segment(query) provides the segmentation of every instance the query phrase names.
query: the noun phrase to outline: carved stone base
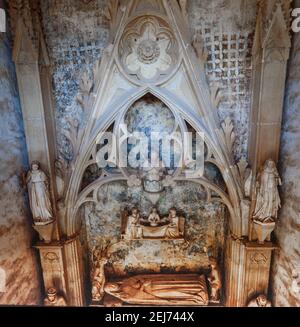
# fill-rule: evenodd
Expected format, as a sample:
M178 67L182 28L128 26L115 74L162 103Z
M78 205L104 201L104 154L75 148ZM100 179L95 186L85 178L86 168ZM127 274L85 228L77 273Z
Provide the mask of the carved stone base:
M54 288L57 290L58 294L62 294L67 295L67 291L65 279L63 245L58 242L53 242L50 244L45 244L44 242L36 245L35 246L39 251L42 270L43 275L44 289L47 290L50 288Z
M44 240L45 243L49 244L51 241L54 228L54 221L56 220L53 220L48 223L44 224L34 224L32 225L34 229L38 232L40 239L40 240Z
M246 306L249 301L258 294L268 294L269 284L269 278L271 259L273 250L277 249L277 246L270 242L265 242L264 244L260 244L257 242L251 242L246 239L240 240L232 238L228 240L225 259L226 274L225 275L226 306L233 307L241 307Z
M265 223L253 220L253 226L258 238L258 243L263 245L266 240L270 240L270 236L271 234L274 230L276 225L275 222L269 223Z

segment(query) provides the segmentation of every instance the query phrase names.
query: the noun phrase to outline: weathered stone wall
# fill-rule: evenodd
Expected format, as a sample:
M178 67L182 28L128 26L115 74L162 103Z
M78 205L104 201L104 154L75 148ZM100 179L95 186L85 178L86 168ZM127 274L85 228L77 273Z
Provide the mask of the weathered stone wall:
M300 148L299 146L300 134L300 34L294 34L292 51L289 64L282 131L280 165L280 172L282 176L283 184L281 189L282 203L282 207L279 217L279 222L276 233L280 250L275 256L273 264L272 292L275 306L300 306L300 291L297 292L297 273L299 286L300 288L300 187L299 183L300 177ZM300 7L300 1L296 2L295 7Z
M6 289L4 293L0 293L0 304L23 305L30 305L39 304L40 294L39 271L35 251L31 248L32 244L31 239L32 232L27 199L26 199L24 190L20 182L20 176L23 167L27 166L27 154L17 85L14 66L12 62L10 44L7 34L0 33L0 110L1 114L0 127L0 245L0 268L4 270L6 275Z
M138 240L122 243L121 250L111 257L109 263L106 268L109 276L123 276L129 273L160 273L167 272L171 273L182 272L189 273L202 271L208 268L208 254L217 257L219 261L223 262L223 253L226 230L226 219L224 214L225 210L224 206L218 203L205 203L206 195L201 186L190 182L181 182L172 187L168 187L161 196L156 205L162 218L168 216L168 210L173 207L177 208L179 214L185 217L185 223L184 240ZM87 204L85 208L86 240L86 246L91 251L94 245L103 244L107 239L114 243L120 240L121 232L121 212L125 209L130 210L133 206L139 208L142 217L146 220L153 205L146 196L145 192L141 191L141 187L134 187L128 188L125 182L114 182L104 186L98 191L98 204Z
M96 61L101 58L102 53L107 44L109 32L108 22L104 14L108 1L106 0L93 0L89 1L75 0L46 0L41 2L41 7L45 36L49 53L53 67L53 86L54 96L56 103L56 120L58 149L62 156L68 160L72 160L72 150L70 145L63 132L64 129L68 128L70 119L75 120L80 124L84 124L85 118L80 107L76 102L76 95L78 94L80 77L85 70L91 71Z
M218 108L220 120L224 120L228 116L233 120L237 137L235 147L236 159L247 155L248 135L250 104L251 56L251 52L256 20L256 1L250 0L192 0L188 2L188 8L190 28L193 35L202 39L205 50L208 54L206 67L206 73L208 81L211 86L216 85L222 90L223 97Z

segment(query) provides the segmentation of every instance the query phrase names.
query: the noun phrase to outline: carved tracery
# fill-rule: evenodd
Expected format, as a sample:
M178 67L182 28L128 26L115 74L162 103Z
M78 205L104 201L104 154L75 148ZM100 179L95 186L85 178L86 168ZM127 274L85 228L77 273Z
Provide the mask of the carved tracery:
M128 25L124 33L119 46L119 54L122 65L126 72L131 76L143 81L151 81L156 83L160 81L162 77L167 76L177 63L178 61L178 44L173 34L165 22L160 18L152 16L145 16L135 20Z

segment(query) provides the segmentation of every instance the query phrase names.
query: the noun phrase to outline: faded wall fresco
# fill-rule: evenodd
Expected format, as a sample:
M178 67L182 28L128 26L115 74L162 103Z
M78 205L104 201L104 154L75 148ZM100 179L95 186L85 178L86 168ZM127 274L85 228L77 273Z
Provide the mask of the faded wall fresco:
M281 188L282 208L279 213L279 221L276 233L280 251L275 254L273 262L272 292L275 306L300 306L300 200L300 149L299 145L300 133L300 66L300 33L293 35L293 45L288 73L282 131L280 162L280 172L282 176L283 184ZM295 6L300 8L300 1L296 1Z
M0 216L0 267L6 276L5 287L5 292L0 293L0 304L13 305L32 305L39 304L40 298L40 293L39 272L35 251L31 248L32 244L32 233L31 222L28 209L28 202L25 197L25 193L20 183L20 179L22 168L27 166L27 153L16 79L14 66L12 62L10 44L7 34L0 33L0 110L1 114L0 127Z
M204 250L205 246L209 250L209 254L217 256L222 261L226 225L223 205L214 203L205 203L204 199L205 195L201 186L190 182L180 182L173 188L167 188L158 201L157 206L161 216L167 216L169 208L174 207L186 217L185 236L185 242L178 240L138 240L123 242L121 247L110 260L106 268L109 276L123 276L127 274L149 272L157 273L162 272L197 272L208 267L208 258ZM148 217L152 204L140 187L129 188L125 182L114 182L101 187L98 193L98 204L86 204L84 210L87 247L91 250L93 246L106 239L116 242L120 240L121 232L121 212L126 208L130 209L134 206L138 207L143 217Z

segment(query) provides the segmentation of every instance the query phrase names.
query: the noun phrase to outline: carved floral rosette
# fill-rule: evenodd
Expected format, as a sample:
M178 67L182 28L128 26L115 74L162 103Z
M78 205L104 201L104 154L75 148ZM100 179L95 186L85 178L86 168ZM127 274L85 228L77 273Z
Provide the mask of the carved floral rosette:
M139 80L146 81L146 82L153 81L158 82L164 77L169 75L176 65L178 61L178 45L173 34L165 21L157 17L151 16L146 16L136 19L127 26L119 46L119 57L122 65L127 74Z

